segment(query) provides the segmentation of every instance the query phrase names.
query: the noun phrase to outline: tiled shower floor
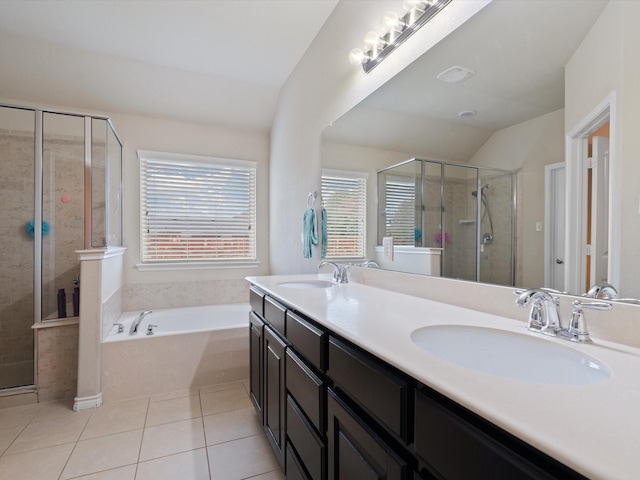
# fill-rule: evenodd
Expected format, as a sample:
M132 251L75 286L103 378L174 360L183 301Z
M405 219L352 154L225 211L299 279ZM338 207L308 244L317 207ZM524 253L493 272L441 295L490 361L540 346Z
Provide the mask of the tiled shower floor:
M106 404L97 409L72 412L72 401L55 402L0 409L0 480L63 480L70 479L99 480L239 480L243 479L266 480L283 480L284 476L268 444L248 396L248 381L225 384Z

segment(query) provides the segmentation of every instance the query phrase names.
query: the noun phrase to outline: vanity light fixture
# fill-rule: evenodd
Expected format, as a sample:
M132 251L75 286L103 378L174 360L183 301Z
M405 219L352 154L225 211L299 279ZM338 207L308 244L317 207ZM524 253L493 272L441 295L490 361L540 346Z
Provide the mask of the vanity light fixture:
M372 31L367 33L364 39L364 50L356 47L349 52L349 62L355 65L361 65L367 74L410 36L424 25L447 5L452 0L404 0L403 5L406 13L402 16L392 11L385 14L382 20L382 35Z

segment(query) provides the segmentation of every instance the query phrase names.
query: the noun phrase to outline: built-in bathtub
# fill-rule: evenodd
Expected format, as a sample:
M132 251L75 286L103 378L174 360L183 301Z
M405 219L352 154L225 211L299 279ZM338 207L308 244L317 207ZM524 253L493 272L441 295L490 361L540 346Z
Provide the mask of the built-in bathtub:
M164 393L245 379L249 377L249 338L248 319L250 308L248 304L217 305L155 310L145 316L139 325L136 334L129 335L131 324L141 315L141 311L123 313L117 323L122 324L122 332L118 333L118 324L114 325L103 340L101 374L103 400L110 401ZM149 325L158 325L153 327L153 335L147 335Z

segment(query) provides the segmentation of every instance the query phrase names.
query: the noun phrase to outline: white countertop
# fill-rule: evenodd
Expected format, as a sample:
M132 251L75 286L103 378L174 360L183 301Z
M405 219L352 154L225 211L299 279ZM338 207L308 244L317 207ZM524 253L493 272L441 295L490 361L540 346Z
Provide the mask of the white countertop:
M285 276L248 277L247 280L338 334L423 383L429 386L589 478L614 479L640 479L640 349L595 339L593 344L575 344L529 332L522 321L467 309L357 283L337 284L328 288L302 289L283 287L279 283L331 278L325 275L293 275ZM421 327L444 324L469 325L501 329L538 337L580 350L605 363L612 371L612 379L600 384L571 386L530 383L478 372L441 360L417 347L410 339L411 332Z

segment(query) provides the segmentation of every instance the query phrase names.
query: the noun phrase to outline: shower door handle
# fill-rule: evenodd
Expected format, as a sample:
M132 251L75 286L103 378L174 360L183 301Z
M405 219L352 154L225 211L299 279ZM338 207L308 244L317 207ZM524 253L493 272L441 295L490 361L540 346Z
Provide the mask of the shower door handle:
M565 262L561 259L556 259L555 262L557 264L562 264Z

